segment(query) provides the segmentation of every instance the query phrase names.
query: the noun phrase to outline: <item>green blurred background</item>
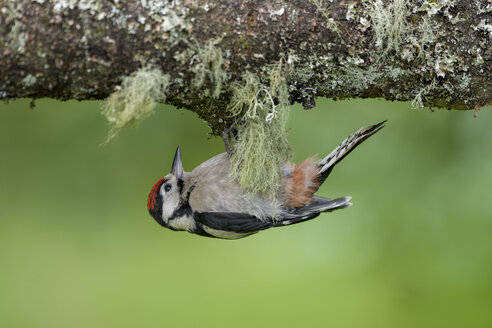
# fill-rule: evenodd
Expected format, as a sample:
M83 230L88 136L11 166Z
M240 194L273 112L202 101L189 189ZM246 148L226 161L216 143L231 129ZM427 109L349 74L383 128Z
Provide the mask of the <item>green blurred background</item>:
M306 112L296 105L290 117L290 138L297 162L316 153L323 156L355 129L387 119L387 127L344 160L318 194L328 197L353 195L353 207L324 215L308 223L266 231L245 239L234 241L210 239L161 228L146 212L146 195L155 181L169 171L176 146L181 145L186 170L224 150L220 139L210 138L208 126L191 112L158 105L156 113L137 128L126 129L109 146L100 146L108 130L98 102L72 102L38 101L32 111L27 100L0 105L0 327L407 327L492 327L492 110L481 110L476 120L472 112L413 110L409 104L375 100L334 102L320 99L315 109Z

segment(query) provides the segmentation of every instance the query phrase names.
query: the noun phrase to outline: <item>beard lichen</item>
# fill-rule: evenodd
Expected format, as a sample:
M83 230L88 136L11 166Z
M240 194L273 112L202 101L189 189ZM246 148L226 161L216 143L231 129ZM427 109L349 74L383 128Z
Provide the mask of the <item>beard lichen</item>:
M210 40L202 46L193 38L188 44L191 50L195 52L191 59L191 65L190 70L195 76L193 79L191 84L194 89L198 90L206 83L207 79L213 87L213 90L211 96L216 99L221 93L223 85L227 79L227 74L222 68L225 63L221 48L216 46L221 40L221 38ZM205 91L208 95L209 91L207 88Z
M123 128L135 124L152 113L156 104L164 101L166 97L166 93L170 83L170 78L168 74L163 74L160 69L148 67L143 67L131 76L124 77L121 85L118 90L110 95L102 105L103 113L109 122L111 126L110 130L106 139L106 143L118 135L119 131Z
M234 141L234 147L231 157L231 176L236 179L244 189L252 194L260 194L275 200L282 181L281 167L291 157L291 152L287 137L286 125L288 120L289 108L288 88L286 78L292 71L291 65L284 64L282 59L275 65L268 68L263 80L249 72L244 73L241 82L234 82L231 86L232 97L229 108L230 113L235 119L235 128L237 132L237 136Z
M399 53L403 38L407 34L409 27L408 28L407 17L411 14L407 8L407 2L403 0L392 0L385 3L381 0L376 0L374 1L366 1L365 4L373 26L375 42L378 48L384 53L393 50Z

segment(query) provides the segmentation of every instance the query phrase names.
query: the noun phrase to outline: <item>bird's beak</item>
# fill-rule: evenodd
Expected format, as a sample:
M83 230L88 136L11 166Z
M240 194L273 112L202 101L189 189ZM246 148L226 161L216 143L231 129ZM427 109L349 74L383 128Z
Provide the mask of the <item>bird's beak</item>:
M183 169L181 155L180 147L178 145L178 147L175 154L173 162L172 169L171 173L178 179L181 179L183 175Z

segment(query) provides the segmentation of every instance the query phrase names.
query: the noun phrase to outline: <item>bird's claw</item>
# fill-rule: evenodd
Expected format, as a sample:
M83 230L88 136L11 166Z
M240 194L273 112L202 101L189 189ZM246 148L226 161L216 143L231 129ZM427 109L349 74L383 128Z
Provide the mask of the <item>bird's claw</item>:
M229 156L232 154L232 148L230 142L230 137L229 132L231 131L232 127L227 127L229 128L225 128L223 132L222 137L226 151Z

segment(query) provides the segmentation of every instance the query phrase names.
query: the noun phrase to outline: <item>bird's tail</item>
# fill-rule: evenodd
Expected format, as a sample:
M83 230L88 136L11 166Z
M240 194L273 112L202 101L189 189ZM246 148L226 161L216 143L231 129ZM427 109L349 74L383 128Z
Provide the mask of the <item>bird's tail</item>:
M342 197L334 199L330 199L316 196L314 196L313 201L306 205L301 207L296 208L292 208L288 213L284 214L281 220L275 221L273 222L273 226L282 226L289 225L306 221L312 219L316 217L322 212L330 212L335 210L342 209L348 207L352 205L350 202L351 197Z
M357 131L344 140L340 145L318 163L318 172L319 176L318 181L320 186L322 184L331 172L335 165L339 162L353 150L364 141L368 138L376 133L384 127L386 120L384 121L366 128L362 128Z

